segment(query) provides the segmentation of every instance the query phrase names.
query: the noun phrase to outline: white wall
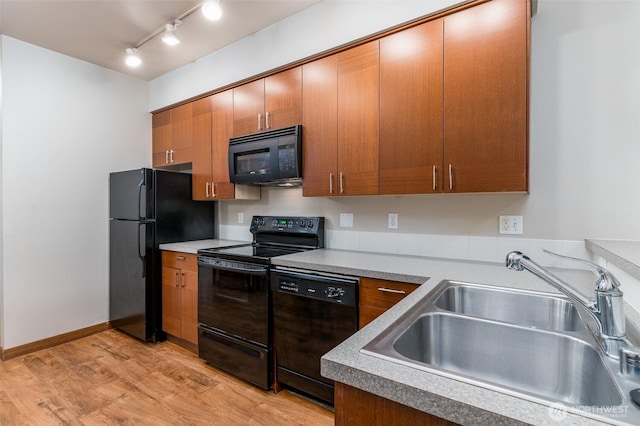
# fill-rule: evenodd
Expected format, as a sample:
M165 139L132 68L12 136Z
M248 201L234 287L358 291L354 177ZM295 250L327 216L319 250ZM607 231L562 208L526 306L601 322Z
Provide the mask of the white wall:
M540 0L531 24L530 195L453 195L325 198L303 198L299 190L263 189L263 201L255 203L237 201L221 203L219 219L223 227L237 225L237 214L322 214L327 217L329 230L338 230L339 212L354 212L354 232L429 234L497 238L499 214L518 214L524 217L523 245L534 239L580 241L586 238L640 239L640 191L637 185L640 180L640 54L640 2L595 0L587 2L575 0ZM291 51L302 57L380 29L369 23L391 26L426 13L404 3L372 2L324 2L262 32L151 82L151 110L220 86L260 71L265 63L272 67L292 61ZM252 67L246 61L276 36L280 36L269 58L260 57ZM310 47L305 50L299 44L299 38L284 36L289 28L302 29ZM390 212L400 213L398 232L386 230L386 215ZM387 19L380 16L385 4L389 7ZM328 22L337 22L328 30L322 25ZM349 8L349 15L343 17L341 8Z
M108 321L108 172L151 165L151 120L148 111L148 83L7 37L2 35L2 244L3 249L1 343L5 349Z

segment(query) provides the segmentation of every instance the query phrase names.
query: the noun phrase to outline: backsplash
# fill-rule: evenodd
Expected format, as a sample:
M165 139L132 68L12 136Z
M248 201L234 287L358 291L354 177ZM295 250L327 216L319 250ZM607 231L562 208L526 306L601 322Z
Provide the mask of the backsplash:
M581 264L556 258L542 252L542 248L561 254L582 259L591 260L591 254L585 247L584 241L576 240L557 240L474 236L381 232L326 230L325 247L335 249L417 256L503 263L508 252L515 250L521 251L543 266L576 269L584 269ZM226 225L220 224L218 238L234 240L252 240L248 225Z

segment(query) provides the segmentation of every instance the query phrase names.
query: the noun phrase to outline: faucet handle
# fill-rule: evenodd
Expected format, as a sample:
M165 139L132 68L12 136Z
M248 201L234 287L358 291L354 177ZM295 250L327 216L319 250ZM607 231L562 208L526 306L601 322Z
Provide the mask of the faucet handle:
M550 251L542 248L543 252L544 252L560 258L566 259L582 263L587 265L594 269L599 278L596 284L596 291L611 292L619 291L620 283L612 273L605 268L592 262L582 259L559 254Z

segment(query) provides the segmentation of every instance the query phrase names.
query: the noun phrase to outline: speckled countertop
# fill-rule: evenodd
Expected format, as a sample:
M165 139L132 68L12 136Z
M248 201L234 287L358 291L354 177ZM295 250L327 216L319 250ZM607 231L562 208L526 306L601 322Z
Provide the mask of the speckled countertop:
M274 265L359 276L417 283L423 283L419 288L375 320L324 356L321 362L322 374L326 377L458 423L471 425L486 424L497 425L501 424L594 425L609 421L615 424L625 424L624 416L614 420L591 416L588 412L563 412L561 421L554 417L549 404L534 402L509 394L445 377L360 353L360 349L390 325L443 280L449 279L550 292L555 292L552 287L529 273L510 271L502 264L453 260L324 249L278 257L271 259ZM594 275L587 271L553 270L559 277L571 283L586 294L593 293ZM637 325L638 313L627 310L627 317L631 316Z
M175 243L159 244L159 249L163 250L187 253L196 254L199 249L213 248L217 248L250 243L249 241L221 240L223 239L208 239L206 240L188 241Z

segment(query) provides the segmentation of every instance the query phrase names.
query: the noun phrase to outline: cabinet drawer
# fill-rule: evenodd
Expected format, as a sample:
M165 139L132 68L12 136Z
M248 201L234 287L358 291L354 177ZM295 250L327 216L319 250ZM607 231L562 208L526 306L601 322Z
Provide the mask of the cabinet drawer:
M192 271L197 272L197 255L193 254L179 252L169 251L162 251L162 266Z
M394 305L408 294L415 290L419 286L414 284L367 278L361 278L360 283L360 304L385 310Z

